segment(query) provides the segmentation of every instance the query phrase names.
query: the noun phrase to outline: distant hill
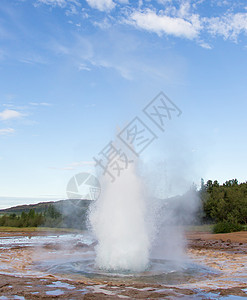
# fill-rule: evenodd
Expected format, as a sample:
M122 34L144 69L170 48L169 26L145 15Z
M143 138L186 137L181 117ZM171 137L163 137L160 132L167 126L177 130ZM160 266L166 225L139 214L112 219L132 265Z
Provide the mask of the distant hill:
M62 213L66 212L65 211L69 212L74 210L75 209L87 209L92 201L84 199L83 200L73 199L68 199L66 200L60 200L56 201L42 202L35 204L24 205L20 205L12 207L5 209L0 209L0 214L9 214L11 213L20 214L23 212L29 212L30 209L34 209L37 213L44 212L48 209L49 205L54 205L55 208Z
M32 209L34 209L36 213L45 213L51 205L59 212L62 214L62 222L59 227L70 228L87 229L87 219L88 215L89 207L92 202L91 200L69 199L67 200L52 201L46 202L41 202L37 204L24 205L20 205L0 210L0 215L8 214L6 215L12 214L21 215L22 211L28 213Z
M68 200L51 201L47 202L42 202L35 204L24 205L20 205L0 210L0 216L14 214L16 214L14 221L18 222L20 223L21 218L27 223L28 223L25 218L26 217L20 216L23 212L30 214L30 210L32 209L38 214L42 213L44 220L44 226L47 227L75 228L80 229L87 229L89 207L92 202L91 200L68 199ZM51 211L53 214L57 212L57 217L51 215ZM11 221L13 224L13 215ZM1 221L5 222L6 218ZM14 226L12 225L6 225L9 226ZM11 218L11 216L8 217Z

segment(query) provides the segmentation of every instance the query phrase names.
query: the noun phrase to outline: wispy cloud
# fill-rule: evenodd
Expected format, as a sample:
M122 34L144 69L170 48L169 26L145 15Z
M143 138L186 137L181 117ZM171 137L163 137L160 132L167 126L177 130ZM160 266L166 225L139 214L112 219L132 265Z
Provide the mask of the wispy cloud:
M242 33L247 34L247 13L234 13L236 14L230 13L232 14L226 14L220 17L209 18L206 20L207 24L208 31L213 35L216 36L216 35L220 35L224 37L224 39L230 39L236 41L237 41L238 36Z
M172 71L169 65L171 63L156 61L156 58L150 59L151 58L144 55L140 55L140 47L146 47L145 41L141 40L136 34L127 34L119 30L110 29L108 30L86 38L78 34L73 34L73 42L69 44L64 42L64 40L51 41L47 47L56 54L59 54L70 61L79 71L88 71L100 68L111 69L117 72L122 78L129 80L135 80L144 74L148 76L163 80L174 79L173 75L178 65L175 61L173 64ZM125 45L129 45L127 49ZM180 76L176 76L177 79Z
M24 54L26 55L21 57L20 56L19 61L22 63L34 65L35 64L46 64L48 63L46 59L43 57L39 55L32 53L27 54L29 55Z
M97 9L101 11L108 11L112 10L115 6L116 4L111 0L86 0L90 7L91 6L93 8Z
M37 7L43 4L43 5L47 5L53 7L57 7L66 9L65 12L66 15L69 16L75 15L79 13L79 8L81 7L81 3L79 1L75 0L37 0L34 5L36 7Z
M10 103L3 103L2 106L10 108L14 108L16 106L14 104Z
M100 21L95 21L93 22L94 26L98 27L103 30L107 29L111 27L111 23L110 23L108 18L107 18L103 19L103 20L99 22Z
M29 105L36 106L52 106L52 104L47 102L30 102Z
M12 134L16 131L12 128L2 128L4 129L0 129L0 135L5 135Z
M202 48L210 50L212 49L212 46L205 42L201 41L199 41L199 44Z
M83 70L88 71L92 71L90 70L92 69L83 63L79 64L79 67L78 67L81 72Z
M36 5L41 4L51 5L53 6L66 7L67 3L66 2L68 1L64 0L38 0L36 3Z
M15 110L7 109L5 110L1 112L0 113L0 120L3 120L16 119L21 117L25 115Z

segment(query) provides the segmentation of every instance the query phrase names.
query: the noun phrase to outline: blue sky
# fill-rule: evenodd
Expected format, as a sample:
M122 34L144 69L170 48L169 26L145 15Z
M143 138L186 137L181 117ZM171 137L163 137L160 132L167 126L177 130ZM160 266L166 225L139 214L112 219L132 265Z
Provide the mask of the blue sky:
M93 170L93 158L113 138L117 128L122 128L137 115L142 116L142 108L162 90L182 111L182 115L168 123L165 133L156 131L158 139L141 154L141 160L148 168L163 163L169 176L175 181L183 177L185 181L199 183L201 176L205 179L217 179L221 182L234 178L246 181L247 161L246 125L247 95L247 1L204 1L180 0L176 1L162 0L156 1L104 0L0 0L0 191L1 207L17 204L39 199L57 199L66 198L66 185L70 178L77 173Z

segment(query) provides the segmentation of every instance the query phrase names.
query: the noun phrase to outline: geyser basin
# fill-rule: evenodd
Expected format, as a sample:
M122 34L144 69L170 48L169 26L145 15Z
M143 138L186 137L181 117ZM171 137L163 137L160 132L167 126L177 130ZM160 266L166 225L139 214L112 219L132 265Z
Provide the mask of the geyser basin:
M183 263L179 267L176 263L166 260L152 260L148 270L140 273L116 272L100 270L94 267L95 261L95 240L88 234L78 235L74 234L64 235L41 236L37 233L24 239L22 234L17 236L6 233L0 240L0 273L8 276L1 276L1 284L5 280L9 285L5 287L11 294L10 300L21 291L29 299L33 298L35 294L42 295L47 298L46 292L54 292L50 290L63 289L64 294L62 297L67 299L82 298L85 293L103 293L115 299L118 295L127 296L131 299L136 298L144 299L151 298L167 299L168 295L176 299L192 299L227 299L219 294L224 292L228 299L235 299L234 295L245 292L247 280L246 273L247 262L245 253L230 253L225 251L206 249L188 249L188 255L199 264L189 262ZM203 267L202 264L221 270L218 274L211 269ZM57 276L46 276L50 274L59 275L59 281ZM76 288L69 289L71 285Z
M94 264L94 259L89 259L85 260L81 260L65 262L50 261L48 262L40 262L35 266L39 269L43 269L41 270L48 273L63 275L75 274L84 276L90 278L105 280L123 280L138 281L148 283L176 284L193 281L195 278L197 281L204 279L210 275L214 276L218 274L217 272L205 267L200 266L192 263L184 263L182 267L178 267L174 262L162 260L151 260L149 269L143 272L137 273L133 273L126 271L112 271L97 269Z
M176 262L172 261L157 259L151 259L148 267L145 271L141 272L124 271L120 270L106 270L97 268L95 264L95 253L91 250L86 254L84 251L84 258L78 258L78 252L75 252L71 257L62 257L62 253L59 253L59 258L52 259L44 261L39 261L35 263L35 268L49 274L66 275L66 276L73 275L83 276L88 278L102 280L117 280L132 281L146 283L177 284L198 280L202 280L211 276L217 276L218 272L212 269L190 262L184 262L180 264Z

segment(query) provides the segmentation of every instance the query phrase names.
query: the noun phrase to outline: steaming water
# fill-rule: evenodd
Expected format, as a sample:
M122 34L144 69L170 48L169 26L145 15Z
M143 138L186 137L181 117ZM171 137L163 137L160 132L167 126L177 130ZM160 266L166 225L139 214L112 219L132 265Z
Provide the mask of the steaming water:
M139 272L145 270L148 266L149 261L150 239L146 222L146 204L144 194L144 188L135 171L135 167L132 165L122 172L120 177L113 183L104 178L101 195L91 213L90 218L94 233L98 242L96 249L96 266L100 269L109 270L128 271Z
M95 241L89 233L81 235L73 235L68 234L57 237L51 236L45 237L31 238L32 244L24 240L15 237L6 239L4 247L5 250L17 245L17 242L12 243L16 239L18 242L18 246L26 247L30 246L35 247L33 258L32 274L39 271L49 274L55 274L69 277L73 275L102 280L124 280L124 282L135 282L157 284L174 284L187 283L195 279L198 281L202 280L209 276L213 277L218 275L218 272L208 267L196 264L189 260L179 264L173 260L157 259L149 259L148 268L143 271L103 269L96 266L95 263L96 254L95 249ZM14 274L17 274L15 270ZM23 272L22 268L20 271Z
M180 266L173 261L153 259L150 259L148 269L142 272L105 270L100 269L95 266L95 257L92 255L88 255L87 257L78 259L75 258L65 259L58 258L44 262L38 263L36 264L36 268L41 269L46 272L53 274L79 275L100 280L124 280L124 282L135 282L157 284L169 284L173 285L176 284L187 283L196 279L198 281L202 280L209 276L214 277L220 273L208 267L198 265L190 261L184 262Z

